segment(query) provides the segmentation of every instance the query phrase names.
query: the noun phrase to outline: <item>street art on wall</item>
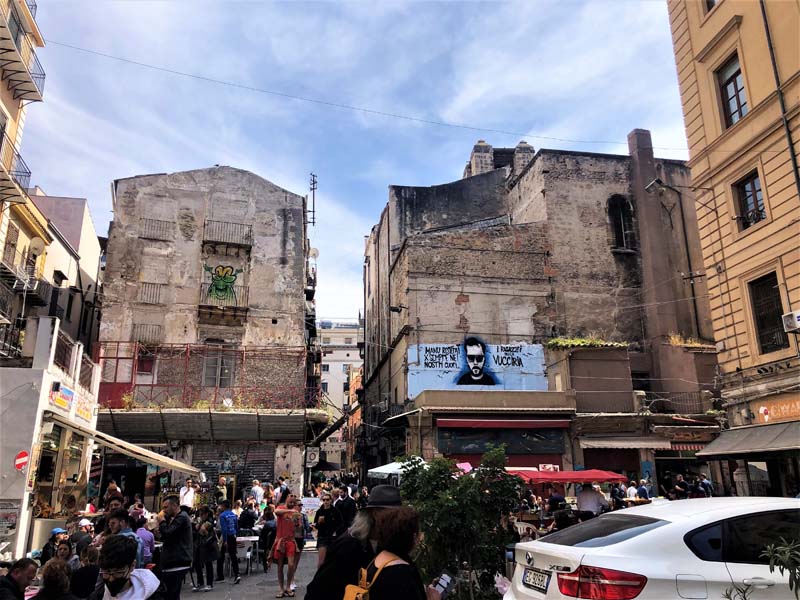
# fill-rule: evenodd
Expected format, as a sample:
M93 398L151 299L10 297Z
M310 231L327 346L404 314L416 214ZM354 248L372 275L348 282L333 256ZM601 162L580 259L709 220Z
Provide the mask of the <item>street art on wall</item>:
M545 369L543 345L518 343L491 345L476 337L467 337L462 344L425 344L408 347L408 392L411 400L424 390L511 390L544 391L548 390Z
M209 265L204 265L204 270L210 274L211 280L207 293L209 299L229 303L236 303L236 296L234 287L238 274L242 273L242 269L235 269L231 266L218 265L212 269Z

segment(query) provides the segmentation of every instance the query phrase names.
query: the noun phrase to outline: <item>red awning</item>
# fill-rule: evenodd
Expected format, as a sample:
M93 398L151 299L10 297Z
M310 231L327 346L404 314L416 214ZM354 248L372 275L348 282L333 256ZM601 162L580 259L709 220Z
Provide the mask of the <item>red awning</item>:
M563 429L569 427L570 421L566 419L559 420L551 419L480 419L458 418L436 418L436 425L439 427L456 428L478 428L501 429L532 429L555 428Z
M509 473L520 476L524 480L529 483L563 483L622 482L627 481L627 476L612 472L596 469L590 469L579 471L562 471L558 472L546 471L536 471L511 468L507 467L506 469Z

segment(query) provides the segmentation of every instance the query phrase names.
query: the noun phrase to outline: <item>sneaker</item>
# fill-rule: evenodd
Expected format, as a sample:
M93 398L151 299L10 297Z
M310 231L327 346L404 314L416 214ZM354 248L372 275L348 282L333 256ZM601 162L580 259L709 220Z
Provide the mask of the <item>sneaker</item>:
M204 592L208 592L213 591L213 586L209 585L207 585L203 587L201 591Z
M203 587L201 586L193 586L191 590L194 593L199 592L203 590Z
M239 584L241 580L240 576L236 576L233 582L233 584Z
M291 582L290 589L291 591L295 591L297 587L297 585L293 582L292 584Z

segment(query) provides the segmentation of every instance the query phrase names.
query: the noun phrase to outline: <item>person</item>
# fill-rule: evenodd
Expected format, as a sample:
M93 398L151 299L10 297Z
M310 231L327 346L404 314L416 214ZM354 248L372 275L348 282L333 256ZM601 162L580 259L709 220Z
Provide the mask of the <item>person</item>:
M84 518L79 521L77 530L68 538L75 548L76 555L80 556L84 549L88 547L91 543L93 538L93 523L88 519Z
M296 563L297 547L295 537L295 529L298 522L302 523L302 515L298 509L295 495L291 493L287 497L286 504L280 505L276 508L275 513L277 522L276 533L276 538L272 548L272 556L277 565L277 572L280 594L276 598L287 596L294 597L294 591L290 589L290 585L294 578ZM283 563L287 564L286 578L284 579Z
M355 502L349 495L349 489L346 484L342 484L339 489L340 491L340 500L336 506L342 517L342 522L339 533L343 533L352 523L355 517L357 510L357 506Z
M21 558L12 564L8 573L4 576L0 577L0 600L24 600L25 592L26 588L31 585L36 576L38 568L36 561L28 558Z
M75 596L70 592L70 569L65 561L55 558L48 561L42 569L41 580L42 585L40 591L32 598L35 600L77 600ZM61 544L65 543L69 545L69 541L62 541Z
M561 508L566 501L563 495L558 492L553 486L548 487L549 495L547 502L548 512L553 513Z
M143 551L144 545L142 539L134 533L130 525L130 521L131 517L125 509L120 508L109 515L108 522L109 531L111 535L124 535L135 540L137 544L137 568L143 568L145 564L143 560Z
M80 559L73 550L73 546L69 540L61 540L58 544L55 558L65 562L67 566L69 574L70 575L80 567Z
M162 579L166 587L166 600L179 600L183 580L186 573L191 567L193 555L192 530L190 518L185 511L181 510L180 500L178 496L170 495L165 498L162 504L162 510L158 518L160 539L163 543L160 558L160 563L162 574Z
M368 500L368 495L369 494L365 493L366 488L364 487L354 493L354 499L356 502L357 509L360 510L366 508Z
M110 535L103 545L100 553L99 562L101 582L89 596L89 600L165 600L169 598L166 586L149 569L135 569L137 547L135 541L130 537L118 535Z
M86 510L87 513L94 514L97 512L98 501L97 497L93 497L88 500Z
M321 506L316 512L313 525L317 532L318 567L324 562L328 547L333 543L334 537L341 527L342 520L340 512L336 508L332 506L332 496L328 493L323 491L321 499Z
M468 371L463 374L457 381L457 385L481 385L494 386L496 383L494 377L485 371L486 351L486 346L482 341L475 337L468 337L464 343L465 354Z
M676 499L684 499L688 498L690 487L688 483L684 479L683 474L676 474L676 482L674 487L674 491L676 495Z
M361 568L366 568L376 556L377 540L377 532L375 524L375 515L386 509L401 506L402 502L399 489L390 485L379 485L374 487L369 497L367 508L358 512L351 526L344 534L337 536L327 550L325 560L318 569L313 579L307 586L305 600L325 600L343 597L347 584L357 584Z
M306 541L306 537L311 531L311 527L307 515L302 510L302 500L296 499L296 507L302 518L294 521L295 530L294 532L297 551L294 563L295 567L294 572L296 574ZM289 584L290 591L294 592L297 587L293 577Z
M369 590L369 600L437 600L442 596L432 585L424 586L420 573L409 557L420 540L420 525L419 516L414 508L401 506L380 512L376 516L377 541L380 552L366 569L366 581L371 583Z
M714 488L712 483L709 479L707 473L700 473L700 484L706 492L706 496L710 497L714 496Z
M223 500L227 500L227 482L226 477L220 476L218 480L218 484L216 485L214 493L217 505Z
M631 500L635 499L637 497L638 487L636 481L631 481L629 486L627 489L626 494L628 499Z
M623 490L623 484L618 482L611 485L610 491L611 503L613 510L619 510L626 507L624 501L625 493Z
M194 508L195 496L195 488L191 477L186 477L185 484L179 491L179 501L180 505L187 514L190 514Z
M284 495L288 492L288 487L283 476L278 476L278 485L275 491L278 498L275 500L280 504L285 501Z
M609 509L609 504L603 493L600 490L600 486L596 482L591 485L584 485L581 490L577 495L577 508L580 513L583 520L589 519L600 514L604 508Z
M219 542L216 534L212 512L207 506L203 506L198 511L199 524L197 530L194 565L197 578L197 585L191 590L195 592L202 591L213 591L213 565L219 558Z
M263 486L264 488L264 497L262 501L262 509L269 504L274 502L274 496L275 494L274 489L271 483L267 483Z
M264 496L264 488L260 484L259 480L254 479L252 483L251 494L253 495L256 506L260 506Z
M108 516L115 511L123 508L123 499L121 495L119 495L111 498L105 506L104 512L103 516L99 518L95 524L95 531L102 534L107 528L107 520Z
M236 515L237 519L237 521L239 517L243 511L242 505L242 501L240 500L236 500L233 505L232 512Z
M259 535L259 547L264 550L264 571L267 572L270 567L269 552L274 542L276 533L277 522L275 517L273 504L268 504L264 509L258 524L262 525Z
M122 501L123 495L121 489L113 478L109 483L103 498L104 502L102 503L107 507L111 499L117 497Z
M51 528L50 536L48 540L42 548L40 558L41 564L43 565L55 556L58 543L69 538L69 536L66 530L60 527Z
M252 500L248 502L246 507L238 517L238 530L252 530L258 518L258 514L255 509L255 502Z
M88 598L95 588L99 577L99 553L97 549L92 547L88 547L81 552L80 561L80 567L72 573L70 587L72 593L80 599L84 599Z
M136 523L136 535L142 540L142 557L143 567L151 563L152 563L155 549L155 539L153 533L146 527L147 523L147 518L141 516Z
M222 540L222 552L218 559L217 566L217 582L224 581L224 575L223 570L225 553L230 556L231 567L234 577L234 584L240 583L240 577L237 553L236 536L238 532L238 517L231 508L229 500L224 500L219 505L220 513L218 517Z
M647 479L641 479L640 484L636 492L636 498L647 500L650 498L649 493L647 487Z

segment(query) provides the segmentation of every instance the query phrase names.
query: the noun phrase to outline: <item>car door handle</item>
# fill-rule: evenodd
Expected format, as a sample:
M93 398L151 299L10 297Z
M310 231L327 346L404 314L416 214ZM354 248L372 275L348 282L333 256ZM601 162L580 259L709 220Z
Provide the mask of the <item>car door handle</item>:
M775 581L773 580L760 577L755 577L751 578L747 578L743 579L743 583L746 585L752 586L758 589L770 587L775 585Z

